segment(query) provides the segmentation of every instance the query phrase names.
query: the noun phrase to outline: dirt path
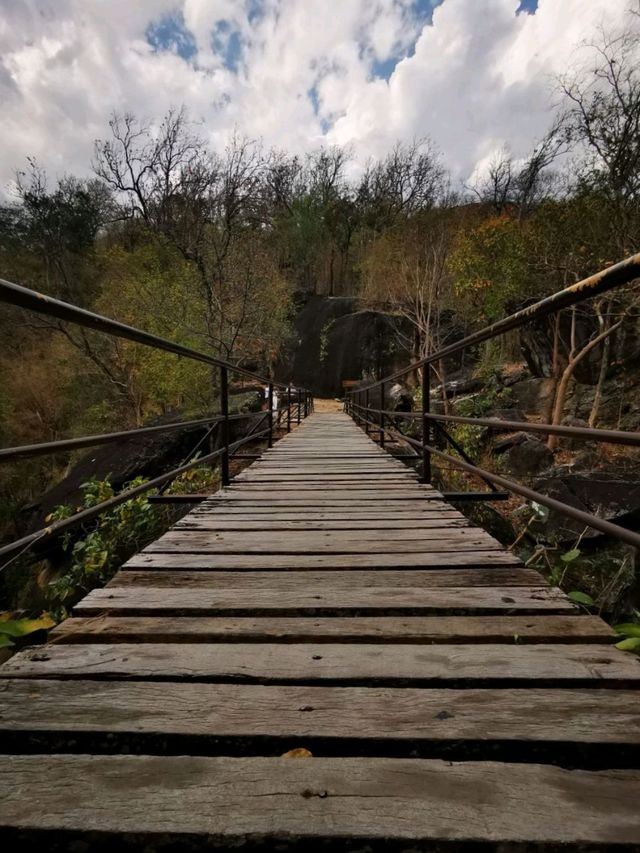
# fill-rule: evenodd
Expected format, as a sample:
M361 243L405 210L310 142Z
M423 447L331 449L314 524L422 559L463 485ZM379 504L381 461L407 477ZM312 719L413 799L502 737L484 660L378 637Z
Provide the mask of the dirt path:
M320 413L341 412L343 409L342 403L336 399L314 398L315 407L315 411Z

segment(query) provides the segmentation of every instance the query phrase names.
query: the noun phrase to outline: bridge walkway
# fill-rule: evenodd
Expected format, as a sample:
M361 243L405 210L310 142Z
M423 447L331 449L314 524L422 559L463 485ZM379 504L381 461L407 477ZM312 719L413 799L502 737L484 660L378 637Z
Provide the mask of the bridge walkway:
M640 660L613 647L611 629L598 617L587 614L443 500L441 494L372 442L345 414L315 414L126 565L105 588L91 591L52 635L49 644L19 652L0 669L1 838L46 841L48 849L123 849L256 847L307 850L313 840L335 849L426 850L640 849Z

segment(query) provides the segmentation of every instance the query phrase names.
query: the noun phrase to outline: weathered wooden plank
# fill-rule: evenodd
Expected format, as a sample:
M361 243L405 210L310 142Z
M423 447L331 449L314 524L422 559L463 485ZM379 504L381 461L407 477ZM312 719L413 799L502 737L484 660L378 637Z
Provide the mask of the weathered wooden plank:
M607 642L615 638L612 629L599 617L565 615L397 617L382 616L289 618L283 617L183 617L172 619L160 617L101 616L67 619L51 632L50 637L57 642L253 642L334 642L338 641L392 643L556 643Z
M388 461L383 459L378 461L374 458L368 458L365 463L361 460L349 461L340 461L333 457L319 458L315 460L302 457L297 461L285 461L281 459L268 461L258 461L238 474L234 480L244 479L255 473L282 473L295 477L310 474L316 476L329 476L335 474L351 474L369 476L379 473L388 474L401 474L410 476L415 479L416 475L415 471L399 462Z
M96 678L254 682L258 683L397 684L479 686L574 687L640 687L640 660L609 645L590 644L538 645L501 644L461 645L300 644L256 643L180 644L121 644L52 644L43 649L29 649L14 655L0 670L1 678Z
M259 614L266 611L280 613L308 611L378 611L393 612L402 610L417 614L448 611L461 612L578 612L578 608L558 590L541 587L447 587L427 589L420 587L365 587L329 589L320 585L316 587L307 584L296 589L272 587L267 589L223 588L159 588L142 586L110 587L92 591L73 608L76 615L89 615L108 611L125 614L208 615L241 611L246 615Z
M415 553L476 551L476 549L502 551L502 546L486 534L478 532L476 528L451 528L445 532L441 530L424 530L421 538L396 541L392 536L379 544L374 537L334 538L333 534L344 533L348 531L310 531L306 534L297 533L247 532L241 536L221 531L204 532L195 530L183 529L165 534L145 548L143 553L163 553L263 554L286 554L307 556L313 554L365 554L374 553L382 546L387 553L402 554Z
M366 477L370 479L380 476L388 476L417 482L417 474L414 470L399 463L376 462L369 460L365 465L361 462L349 464L335 462L330 459L324 459L314 463L304 460L286 465L281 462L268 464L262 462L258 462L245 469L233 481L250 479L254 476L261 476L265 474L272 476L280 475L294 479L298 479L302 477L325 478L336 476L349 479L357 477Z
M463 740L477 743L550 741L560 756L562 743L640 746L640 693L632 690L471 690L432 689L218 685L195 683L112 682L95 680L71 681L40 680L16 681L0 684L3 712L0 721L0 734L33 732L75 735L83 733L173 735L225 738L300 738L355 742L374 739L382 742L409 741L413 744Z
M632 849L640 844L640 827L637 805L640 795L640 774L633 770L597 771L567 770L551 766L483 762L453 763L438 760L333 758L306 760L177 756L22 756L0 761L5 796L0 805L0 827L17 829L23 842L31 840L30 833L60 827L70 839L93 843L97 832L102 839L127 833L151 844L156 839L222 848L263 840L271 848L277 843L320 838L342 844L345 840L388 844L395 841L428 844L428 849L460 849L461 845L527 843L527 850L556 850L567 845L597 845L598 850L613 850L616 844Z
M397 569L433 568L444 569L453 566L478 567L491 566L518 566L522 563L510 553L497 550L442 551L442 552L358 554L214 554L150 552L140 552L124 564L128 568L170 570L182 569L199 570L217 569L230 570L275 570L292 569L297 570L320 569L324 570L357 568L366 569L386 568Z
M366 520L375 521L382 520L404 522L402 521L439 520L457 519L466 520L462 513L450 507L442 509L430 502L423 507L418 505L415 509L399 510L373 505L369 508L350 507L334 508L320 508L316 509L312 507L292 508L272 507L265 504L256 507L228 506L220 502L213 503L205 501L194 508L184 519L199 518L232 518L235 522L240 517L250 520L278 519L304 521L323 520L338 520L343 521Z
M380 477L373 478L368 482L359 478L338 481L337 479L322 481L305 478L298 480L283 477L277 478L257 477L232 486L225 491L225 495L233 497L239 489L244 494L248 492L289 492L321 494L326 493L332 494L336 491L350 493L356 490L373 490L382 498L393 492L400 492L405 494L408 486L413 484L396 477L384 479Z
M286 571L282 572L244 572L240 579L237 572L142 571L128 570L119 571L106 587L145 586L175 588L208 588L277 589L284 592L313 588L319 588L336 590L383 587L416 587L420 588L455 587L486 587L513 586L549 588L545 579L532 568L497 568L397 571L378 570L373 572L353 569L347 571L309 572Z
M260 520L253 516L223 516L216 514L190 514L174 525L173 530L191 529L196 530L223 530L240 532L254 530L302 531L307 530L347 530L351 531L372 530L394 530L437 529L446 530L452 527L470 527L470 522L463 517L411 519L407 520L379 519L359 519L347 520L340 518L333 520L298 519L292 520L272 520L270 516ZM381 533L380 542L384 541L385 536Z
M440 497L432 498L428 495L406 495L402 493L392 496L382 495L378 492L356 493L336 493L330 496L322 497L305 497L299 492L287 497L286 493L280 492L276 494L255 492L256 493L238 493L222 495L214 500L221 505L228 507L232 506L257 507L264 506L267 502L270 508L295 507L313 507L361 507L366 508L368 504L378 508L384 505L398 504L400 508L411 509L433 500L440 504Z

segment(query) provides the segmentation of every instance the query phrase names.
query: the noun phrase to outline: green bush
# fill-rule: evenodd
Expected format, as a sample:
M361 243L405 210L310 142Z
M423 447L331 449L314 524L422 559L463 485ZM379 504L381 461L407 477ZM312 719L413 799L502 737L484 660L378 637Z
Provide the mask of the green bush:
M63 547L69 556L69 562L63 572L49 587L50 607L58 618L63 618L68 608L82 595L97 587L102 586L112 578L124 561L159 536L175 520L176 510L166 506L154 506L149 501L149 493L143 493L104 512L96 519L65 534L63 538ZM115 492L109 481L92 479L82 485L83 499L81 507L59 506L46 518L47 523L67 518L80 510L92 507L114 496ZM181 494L216 489L219 478L209 467L192 467L173 482L167 493ZM124 488L129 489L143 484L146 479L139 477L126 484Z

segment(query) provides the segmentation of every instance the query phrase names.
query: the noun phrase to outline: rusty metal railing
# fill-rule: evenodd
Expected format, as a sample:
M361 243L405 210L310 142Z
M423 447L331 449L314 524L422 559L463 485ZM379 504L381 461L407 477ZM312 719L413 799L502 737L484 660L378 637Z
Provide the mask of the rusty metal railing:
M196 419L109 433L97 434L0 449L0 464L43 455L61 453L81 448L96 446L141 436L197 427L207 427L210 435L219 430L219 448L189 461L135 487L124 490L107 500L0 547L0 559L12 558L37 544L57 536L75 526L91 520L113 507L152 489L161 488L189 469L219 459L222 486L229 484L229 461L238 449L248 443L265 437L272 447L275 426L280 426L286 411L286 430L291 431L293 419L299 424L313 409L313 397L307 389L295 388L258 375L240 366L95 313L4 280L0 278L0 301L27 310L219 368L220 372L220 412ZM266 388L267 411L229 414L229 377L232 373L250 379ZM267 427L258 432L250 429L247 435L235 441L230 442L230 424L234 419L259 418L267 421ZM279 396L277 410L273 406L275 387L284 393ZM279 402L286 397L286 405Z
M369 433L373 430L379 434L382 447L387 435L414 448L419 454L423 482L432 482L431 461L433 456L445 460L454 467L480 478L489 486L489 492L471 492L466 497L475 500L499 500L517 494L635 547L640 549L640 534L554 499L507 478L481 468L474 463L446 430L443 424L464 424L502 431L510 430L566 437L576 440L609 443L634 447L640 447L640 433L552 424L431 413L431 370L434 363L475 345L494 338L629 283L640 277L640 253L625 260L527 307L381 379L347 392L345 396L345 410ZM420 411L412 412L389 411L385 406L386 389L394 380L421 372L422 405ZM407 435L397 428L400 418L420 422L421 439ZM460 458L433 446L434 429L460 454ZM464 499L465 493L445 493L447 499ZM380 404L376 407L370 405L372 394L376 393Z

